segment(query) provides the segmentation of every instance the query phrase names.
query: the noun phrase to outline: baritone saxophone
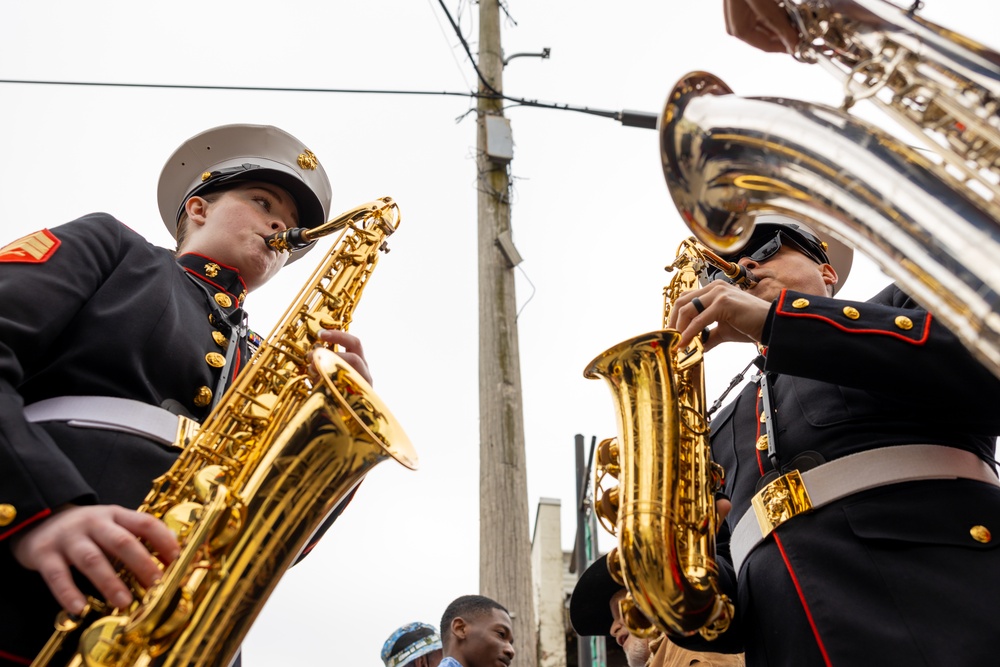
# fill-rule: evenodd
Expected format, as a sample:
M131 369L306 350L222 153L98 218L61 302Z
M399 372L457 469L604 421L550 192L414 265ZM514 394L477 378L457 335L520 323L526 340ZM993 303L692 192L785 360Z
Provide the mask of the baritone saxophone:
M291 229L268 239L273 248L284 250L306 246L319 237L342 229L342 234L260 349L200 427L181 426L177 444L184 448L174 465L156 481L139 510L160 518L179 535L181 555L164 570L160 582L145 590L127 572L121 575L137 600L125 608L113 608L91 597L82 619L59 615L56 632L32 665L66 664L75 667L171 666L228 666L279 578L300 554L307 541L375 465L390 458L413 470L418 459L400 425L358 372L317 340L322 328L346 330L362 292L400 218L397 205L387 197L353 209L315 229ZM66 663L61 652L77 636L80 641Z
M611 575L629 591L621 605L622 616L631 634L650 637L655 627L672 636L700 635L711 640L727 629L735 611L732 602L719 589L714 543L718 521L714 495L722 486L723 470L711 460L704 385L703 342L697 338L685 349L678 348L679 332L665 329L634 337L609 348L590 363L584 373L587 378L605 378L613 394L618 426L618 438L606 440L599 446L595 496L596 513L606 528L618 536L618 545L607 557ZM740 269L689 238L681 244L676 260L666 269L676 272L664 292L664 328L677 297L698 287L700 273L711 263L737 278ZM618 487L601 488L606 476L617 477ZM744 285L751 285L753 278L744 274Z
M784 6L802 34L799 59L817 62L844 84L844 103L838 108L791 99L738 97L719 77L698 70L682 77L670 92L659 121L661 161L669 192L683 220L702 243L723 254L735 252L750 238L757 215L786 214L832 236L869 257L906 292L947 326L982 364L1000 378L1000 218L1000 53L920 16L915 2L908 10L882 0L785 0ZM897 125L924 144L925 150L915 150L909 143L846 112L861 99L873 102Z

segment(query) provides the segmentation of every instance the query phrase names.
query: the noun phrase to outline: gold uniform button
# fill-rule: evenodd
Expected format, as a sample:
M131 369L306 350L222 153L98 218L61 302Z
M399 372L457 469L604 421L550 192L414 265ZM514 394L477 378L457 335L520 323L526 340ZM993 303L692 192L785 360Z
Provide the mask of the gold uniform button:
M846 306L843 310L843 314L849 319L856 320L860 318L860 312L855 308L850 306Z
M911 319L902 315L895 318L894 322L897 327L903 330L909 330L913 328L913 323Z
M766 414L763 412L761 412L759 416L759 420L761 423L765 423L766 421Z
M210 352L204 357L209 365L216 368L222 368L225 364L225 357L219 353L215 352Z
M219 346L224 348L228 346L229 341L227 337L218 330L213 330L212 335L213 339Z
M194 404L199 407L203 407L209 405L212 399L213 393L211 389L206 386L202 386L198 390L193 400Z
M757 440L755 445L757 450L764 451L768 450L768 438L767 434L762 434Z
M985 526L977 525L970 529L970 533L975 540L981 543L989 543L991 540L991 533Z
M17 512L14 506L9 504L0 504L0 526L6 526L12 523L16 517Z
M214 299L218 304L224 308L229 308L232 304L232 299L226 293L219 292L214 295Z
M808 307L810 304L809 300L804 298L799 298L794 300L792 304L793 308L800 309Z

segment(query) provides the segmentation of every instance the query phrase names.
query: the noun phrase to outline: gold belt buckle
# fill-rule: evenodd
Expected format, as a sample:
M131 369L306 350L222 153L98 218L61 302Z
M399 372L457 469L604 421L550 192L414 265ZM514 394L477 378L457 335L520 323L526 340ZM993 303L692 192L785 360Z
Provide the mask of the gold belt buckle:
M763 538L780 525L798 514L811 510L813 506L810 497L798 470L793 470L769 483L752 497L752 503L761 532Z

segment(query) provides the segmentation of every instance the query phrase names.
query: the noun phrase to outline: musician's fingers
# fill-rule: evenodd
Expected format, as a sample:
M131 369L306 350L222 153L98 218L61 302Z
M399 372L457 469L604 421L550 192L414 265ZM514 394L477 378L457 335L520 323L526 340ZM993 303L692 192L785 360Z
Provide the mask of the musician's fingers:
M142 586L149 587L160 578L161 571L155 558L146 547L132 531L118 524L106 527L99 533L94 535L93 539L110 561L118 563L127 570L133 573ZM176 542L170 539L169 531L163 526L168 535L168 540L165 545L167 549L176 549Z
M114 567L101 547L88 537L78 536L71 542L67 543L64 552L66 557L73 566L94 585L103 597L111 604L117 607L124 607L130 604L132 600L132 595L128 588L118 576ZM129 534L128 539L136 539Z
M340 345L344 350L336 352L361 375L369 384L373 383L371 375L360 339L344 331L328 329L320 332L319 336L320 340L331 345Z
M180 549L176 535L170 530L164 522L151 515L122 508L115 508L115 521L131 533L149 545L151 551L155 553L159 560L165 565L170 563L178 557Z
M38 559L35 563L35 568L46 584L53 596L63 609L72 614L80 615L86 604L86 599L83 593L75 584L67 561L57 554L49 554Z

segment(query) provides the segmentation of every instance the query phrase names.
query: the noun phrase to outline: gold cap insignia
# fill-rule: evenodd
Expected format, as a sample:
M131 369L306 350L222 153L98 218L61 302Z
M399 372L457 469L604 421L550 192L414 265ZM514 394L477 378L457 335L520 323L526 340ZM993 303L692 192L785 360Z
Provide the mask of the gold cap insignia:
M212 175L211 171L206 171L202 173L201 178L202 182L204 182L210 179Z
M298 155L297 161L299 166L303 169L310 170L316 170L319 164L318 159L314 153L308 149L304 149L304 152Z

